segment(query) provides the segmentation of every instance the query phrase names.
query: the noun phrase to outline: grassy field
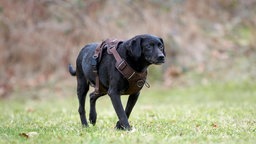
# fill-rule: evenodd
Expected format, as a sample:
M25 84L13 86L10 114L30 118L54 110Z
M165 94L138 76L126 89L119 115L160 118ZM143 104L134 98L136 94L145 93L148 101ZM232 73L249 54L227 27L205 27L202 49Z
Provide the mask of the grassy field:
M146 143L173 143L256 143L256 84L248 81L242 82L230 82L222 84L210 84L203 86L196 86L185 88L181 88L169 89L156 85L149 89L145 88L130 118L130 122L133 127L133 131L120 131L114 129L117 118L112 107L109 97L103 97L97 102L98 120L95 126L91 126L88 128L82 128L80 124L79 116L77 111L78 105L74 87L65 89L65 91L75 96L62 97L58 90L54 91L46 92L45 98L33 96L36 92L16 92L12 98L0 101L0 143L76 143L105 143L117 144ZM128 99L124 96L122 98L124 102ZM88 102L87 104L87 112L88 110Z

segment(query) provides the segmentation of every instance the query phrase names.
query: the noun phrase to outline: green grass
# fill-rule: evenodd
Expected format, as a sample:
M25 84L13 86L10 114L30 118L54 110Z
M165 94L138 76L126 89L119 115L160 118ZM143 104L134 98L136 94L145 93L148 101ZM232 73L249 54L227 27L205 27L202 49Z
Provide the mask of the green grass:
M112 107L109 97L101 97L97 103L98 120L96 126L91 126L88 128L81 128L79 117L77 110L78 103L76 97L61 97L58 91L45 92L47 98L36 98L29 95L33 95L37 92L21 92L14 94L14 98L0 101L0 143L76 143L109 143L113 144L128 143L126 144L137 143L173 143L256 143L256 84L252 82L244 81L242 82L231 82L223 84L211 84L203 86L195 86L187 88L178 88L172 89L162 88L156 85L149 89L145 87L138 102L134 109L130 119L130 123L133 127L133 131L120 131L114 129L117 118ZM27 138L19 134L28 132L36 132L37 136ZM75 96L75 88L73 87L65 90L64 92L73 93ZM128 99L124 96L122 98L124 102ZM88 101L87 103L87 112L88 110Z

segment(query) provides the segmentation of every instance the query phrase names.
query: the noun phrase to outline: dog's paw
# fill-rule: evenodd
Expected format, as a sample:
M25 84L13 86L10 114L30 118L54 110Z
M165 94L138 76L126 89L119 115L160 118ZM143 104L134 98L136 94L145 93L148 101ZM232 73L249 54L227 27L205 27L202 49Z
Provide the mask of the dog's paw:
M119 130L128 130L128 131L132 130L132 129L129 124L125 126L123 125L118 121L116 124L116 127L115 128Z
M88 123L82 123L82 127L85 128L89 127Z
M96 123L97 115L95 112L94 114L90 113L89 118L90 123L93 125L97 124Z

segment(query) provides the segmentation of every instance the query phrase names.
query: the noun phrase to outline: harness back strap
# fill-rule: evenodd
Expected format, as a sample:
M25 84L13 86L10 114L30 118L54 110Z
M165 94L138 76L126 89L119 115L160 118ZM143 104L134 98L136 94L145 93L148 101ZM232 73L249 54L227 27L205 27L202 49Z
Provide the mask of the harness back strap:
M93 72L95 76L95 84L94 88L95 88L94 94L96 95L100 95L100 91L101 85L100 87L100 82L99 78L97 65L98 63L101 59L103 48L105 46L105 42L102 42L101 44L96 47L94 54L91 61L91 65L93 66Z

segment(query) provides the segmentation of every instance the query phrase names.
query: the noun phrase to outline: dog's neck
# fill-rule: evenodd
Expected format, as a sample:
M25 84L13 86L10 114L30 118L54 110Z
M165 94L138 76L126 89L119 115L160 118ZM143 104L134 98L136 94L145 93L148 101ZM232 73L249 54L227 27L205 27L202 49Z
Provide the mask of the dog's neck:
M150 64L150 63L147 62L143 56L139 57L141 58L135 59L131 56L127 53L129 53L126 47L126 45L124 41L123 43L119 44L117 50L119 54L130 66L131 67L137 72L142 73L140 72L145 72Z

